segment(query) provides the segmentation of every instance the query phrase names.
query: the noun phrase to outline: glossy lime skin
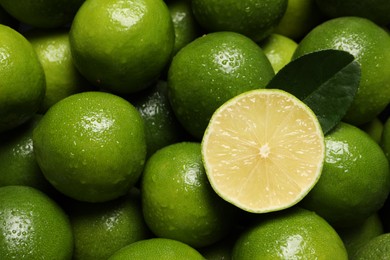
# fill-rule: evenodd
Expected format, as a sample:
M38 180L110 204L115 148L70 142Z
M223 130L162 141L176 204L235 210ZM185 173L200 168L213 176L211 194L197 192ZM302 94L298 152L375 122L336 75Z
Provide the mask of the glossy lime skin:
M340 228L349 227L360 224L382 207L390 191L390 180L389 163L384 153L378 144L366 133L362 130L352 125L343 122L325 137L325 158L322 175L316 185L303 200L301 206L314 211L328 221L332 226Z
M274 75L274 71L269 61L262 50L257 44L247 37L237 33L231 32L215 32L200 37L190 43L180 50L173 59L168 72L168 93L171 104L176 116L186 130L196 138L201 139L211 117L211 116L218 107L231 98L243 92L254 89L260 88L264 88Z
M173 25L169 11L165 3L161 0L132 0L128 1L120 0L91 0L82 5L74 19L70 31L70 45L75 65L82 75L92 83L111 92L122 94L132 93L146 88L157 79L171 58L175 38Z
M46 90L43 102L38 112L40 113L44 113L55 103L64 98L73 94L92 89L87 87L90 85L79 73L74 66L70 50L68 30L64 29L48 30L50 29L37 29L26 32L24 35L32 45L37 54L45 73L46 85Z
M140 240L145 239L150 237L150 233L143 219L142 211L139 196L128 195L115 200L103 203L95 203L75 202L69 208L68 212L74 236L75 245L74 250L73 259L88 260L106 260L115 252L123 247Z
M207 30L211 32L218 31L233 31L247 36L257 42L262 40L272 33L276 26L283 16L287 8L288 0L243 0L239 1L231 0L220 1L216 0L193 0L191 2L194 15L199 24Z
M30 119L38 110L43 100L45 92L45 77L43 69L35 52L31 45L21 34L7 26L0 25L0 76L1 80L0 85L0 133L20 125Z
M17 1L9 0L1 0L0 3L5 10L18 20L26 24L41 28L53 28L61 26L67 23L71 22L75 14L79 8L85 0L43 0L39 1L31 0L21 0Z
M200 144L195 142L183 142L164 147L151 156L147 162L142 177L141 195L142 199L144 219L151 230L156 236L178 240L194 247L198 247L210 245L222 238L230 231L235 219L236 213L236 208L221 199L212 189L208 181L202 162L201 157Z
M42 173L36 161L34 153L32 135L35 128L41 117L37 115L32 118L31 120L11 131L4 133L0 136L0 186L19 185L30 186L38 189L42 191L47 191L50 189L50 185Z
M7 186L0 188L0 255L2 260L15 259L59 259L64 260L72 258L73 246L73 237L70 223L64 211L53 201L48 196L32 187L20 186Z
M153 239L142 240L131 244L121 249L111 256L108 260L116 260L139 259L146 259L150 260L155 259L168 260L175 259L198 260L204 260L205 258L195 249L184 243L175 240L163 238L151 238Z
M390 100L390 68L390 36L384 29L367 19L358 17L342 17L329 20L319 25L309 32L300 42L294 54L293 59L311 52L327 49L335 49L347 51L354 56L361 67L361 78L359 88L354 100L343 120L354 125L359 125L372 121L389 104Z
M146 154L146 145L143 121L138 111L128 102L122 98L109 93L99 92L83 92L68 97L60 101L48 110L33 132L33 144L37 161L44 174L53 186L66 195L79 200L93 202L111 200L127 193L131 186L135 184L139 177L143 168Z
M372 239L359 250L356 255L355 259L360 260L382 259L386 259L389 257L390 253L390 233L387 233L380 235Z
M348 258L346 250L341 239L333 228L322 218L313 212L299 208L292 208L269 216L264 219L259 221L240 235L233 248L232 259L238 260L285 259L332 259L347 260Z

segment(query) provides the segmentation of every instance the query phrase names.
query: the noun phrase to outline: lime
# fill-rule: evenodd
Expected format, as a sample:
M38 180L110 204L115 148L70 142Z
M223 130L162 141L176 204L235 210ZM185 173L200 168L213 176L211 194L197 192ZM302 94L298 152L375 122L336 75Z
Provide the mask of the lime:
M383 128L383 130L381 139L380 144L388 160L390 161L390 117L388 117L385 122Z
M246 259L251 260L262 259L272 260L279 259L329 259L348 260L347 252L341 239L333 228L322 218L314 212L294 207L294 208L279 212L277 214L273 213L264 220L259 221L240 235L233 248L232 259L239 260Z
M377 117L375 118L369 122L360 126L361 129L366 132L372 137L375 142L380 143L382 136L384 126L381 120Z
M250 39L240 34L232 32L214 32L198 38L187 45L179 51L173 59L168 72L168 88L169 98L176 116L187 131L199 140L202 138L204 131L213 112L227 100L241 93L251 89L264 88L274 75L273 69L269 61L259 46Z
M386 233L378 236L372 239L368 242L360 249L356 255L356 260L366 260L379 259L384 260L389 259L390 253L390 233Z
M35 27L46 28L50 28L59 27L71 22L75 14L79 8L85 0L42 0L38 1L32 0L20 0L16 1L12 0L0 0L0 4L4 9L18 20L26 24L31 25Z
M168 145L182 141L187 138L188 135L176 118L169 101L168 94L167 82L160 80L156 85L133 95L129 99L130 103L134 105L140 113L142 118L144 119L147 150L147 159L156 151Z
M341 229L337 229L337 232L343 241L348 253L350 259L356 259L356 256L355 256L359 249L372 239L384 233L383 225L377 213L375 213L369 217L361 224L348 228Z
M93 202L111 200L127 193L131 186L135 184L139 177L143 168L146 154L146 145L143 120L135 107L122 98L109 93L99 92L84 92L69 96L52 106L42 118L33 133L33 144L37 161L45 176L53 186L66 195L78 200Z
M111 256L108 260L121 260L136 259L153 260L157 259L162 260L183 259L190 260L205 260L202 256L197 250L182 242L170 239L160 238L151 238L153 239L142 240L131 244L121 249Z
M167 3L171 16L174 28L175 34L175 42L174 46L173 55L177 53L180 49L195 39L200 36L201 29L194 16L192 10L191 6L191 2L187 0L174 0Z
M43 69L33 48L29 42L19 33L9 27L0 24L0 78L2 79L0 85L0 133L13 128L29 120L38 110L43 100L45 92L45 77Z
M354 16L363 17L371 20L375 22L380 25L386 25L390 23L390 2L387 0L360 0L358 5L356 1L350 0L315 0L318 7L323 13L332 18L346 16Z
M298 45L295 41L285 36L278 34L272 34L261 42L260 46L269 60L275 72L276 73L291 61L291 59Z
M144 218L148 226L156 236L173 239L180 241L196 248L213 244L224 237L231 229L234 223L237 210L236 208L227 203L216 195L207 180L204 170L201 158L201 148L199 143L193 142L183 142L164 147L152 155L147 162L142 176L141 189L143 210Z
M141 206L139 197L128 195L109 202L99 203L74 202L68 211L73 231L75 244L73 258L74 260L78 259L85 260L106 260L118 250L127 245L149 237L150 233L143 219Z
M283 16L287 8L288 0L262 0L258 1L248 0L243 0L239 1L231 0L220 1L216 0L192 0L191 2L194 15L199 24L209 32L222 31L233 31L247 36L257 42L262 40L271 34Z
M19 185L33 187L45 192L51 188L50 183L46 180L39 167L36 161L33 148L33 143L32 139L33 131L35 128L41 117L37 115L27 122L11 131L3 133L0 137L0 167L1 171L0 176L0 186Z
M380 209L383 205L390 191L390 181L389 164L383 152L378 144L366 133L355 126L344 123L340 123L336 128L325 137L326 155L323 170L321 177L316 185L304 199L302 202L302 207L313 210L335 227L348 227L360 224L366 219Z
M202 141L202 153L205 169L209 180L214 190L224 199L244 210L257 213L274 211L287 208L299 202L313 187L320 177L325 153L324 136L317 118L310 108L294 96L282 90L268 89L260 89L246 92L235 97L225 103L213 114Z
M364 18L354 17L342 17L329 20L319 25L306 35L304 39L299 44L293 58L296 58L308 53L320 50L329 49L335 49L347 51L354 56L361 66L361 76L360 85L356 96L347 114L344 118L344 121L356 125L364 124L374 119L390 102L390 75L388 72L390 68L390 35L378 25Z
M112 92L122 94L135 92L145 88L158 78L160 74L170 60L174 44L174 30L169 10L163 0L88 0L81 6L74 19L69 33L71 51L75 65L84 77L94 84Z
M34 188L25 186L5 186L0 188L0 251L1 259L5 260L12 259L71 259L73 250L73 239L71 227L68 219L65 213L56 203L43 193Z
M312 29L324 20L323 16L316 5L315 0L288 0L287 8L281 20L275 28L274 33L280 34L290 38L294 40L298 41L308 33Z
M17 28L18 24L19 25L18 21L7 12L4 9L0 4L0 24L7 25L5 26L10 26L12 28Z
M74 66L73 63L70 51L68 31L64 29L60 30L59 29L55 30L42 29L40 30L31 30L24 34L24 35L31 43L36 52L45 72L46 84L46 91L42 106L39 112L43 113L54 104L60 100L68 96L88 89L88 83L79 73Z

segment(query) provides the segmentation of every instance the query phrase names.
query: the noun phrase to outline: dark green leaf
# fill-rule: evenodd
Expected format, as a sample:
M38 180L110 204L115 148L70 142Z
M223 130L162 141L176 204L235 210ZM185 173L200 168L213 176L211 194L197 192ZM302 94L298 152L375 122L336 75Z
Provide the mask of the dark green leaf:
M339 50L321 50L323 51L314 52L300 57L292 61L279 71L266 87L284 90L294 95L310 107L317 116L321 125L324 135L328 132L341 121L349 108L357 92L360 80L361 73L359 64L352 55L347 52Z

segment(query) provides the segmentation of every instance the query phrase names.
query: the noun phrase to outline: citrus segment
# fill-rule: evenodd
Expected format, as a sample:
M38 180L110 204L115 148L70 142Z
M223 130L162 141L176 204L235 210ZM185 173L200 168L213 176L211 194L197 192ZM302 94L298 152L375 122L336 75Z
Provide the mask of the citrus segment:
M324 137L319 123L314 113L301 101L289 93L280 90L268 89L259 89L246 92L228 101L213 114L202 142L202 155L207 175L214 190L224 199L244 210L257 213L274 211L290 207L302 199L316 183L320 176L324 158Z

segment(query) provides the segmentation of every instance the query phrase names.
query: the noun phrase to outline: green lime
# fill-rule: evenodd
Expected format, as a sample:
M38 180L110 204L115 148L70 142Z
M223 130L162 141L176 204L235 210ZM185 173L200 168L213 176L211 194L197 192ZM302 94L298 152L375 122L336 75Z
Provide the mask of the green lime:
M75 245L74 250L73 259L88 260L106 260L118 250L127 245L149 237L150 233L143 219L141 205L139 196L132 196L128 195L112 201L100 203L74 202L70 207L68 211L73 232Z
M24 35L31 43L36 52L45 72L46 84L46 91L44 100L39 112L43 113L54 104L60 100L68 96L88 89L88 83L79 73L74 66L71 55L69 43L68 31L64 29L62 30L54 30L42 29L40 30L31 30L24 34Z
M381 120L377 117L375 118L369 122L360 126L360 128L366 132L372 137L375 142L380 143L382 136L384 126Z
M0 4L0 24L7 25L5 26L10 26L12 28L17 28L17 27L19 24L19 22L6 11L4 9Z
M295 41L285 36L278 34L272 34L261 42L260 46L269 60L275 72L276 73L291 61L291 59L298 45Z
M121 249L111 256L108 260L123 260L134 259L153 260L157 259L162 260L182 259L191 260L203 260L205 259L197 250L182 242L170 239L160 238L153 238L150 239L138 241L127 246Z
M88 0L82 6L77 13L72 23L69 36L72 55L75 65L82 75L92 83L109 91L122 94L135 92L145 88L155 81L171 59L171 54L173 50L175 34L169 10L163 0Z
M390 180L389 163L379 145L366 133L357 127L344 123L342 123L331 132L325 136L326 155L323 170L320 179L316 185L302 201L302 207L312 210L321 216L334 226L339 228L357 225L379 210L383 205L390 191Z
M199 140L201 139L211 116L216 109L226 101L235 96L243 92L253 89L264 88L274 75L273 69L269 61L260 47L250 39L240 34L232 32L215 32L200 37L190 43L180 50L173 59L168 72L168 90L169 98L176 116L187 131Z
M18 20L26 24L41 28L50 28L59 27L71 22L75 14L79 8L85 0L42 0L38 1L32 0L20 0L16 1L10 0L0 0L0 5L10 14Z
M41 117L37 115L27 122L12 131L6 132L0 135L0 186L18 185L29 186L33 187L45 192L51 188L50 183L46 180L39 167L36 161L34 153L32 135L35 128Z
M178 240L196 248L213 244L224 237L230 231L233 226L237 209L223 200L212 190L203 167L201 156L201 148L199 143L191 142L183 142L164 147L151 156L147 162L142 177L141 190L144 218L149 228L156 236Z
M53 186L66 195L75 199L90 202L105 201L113 199L125 194L137 181L143 168L146 154L146 145L143 120L136 108L121 97L109 93L99 92L84 92L69 96L52 106L42 118L33 133L33 144L37 161L45 176Z
M337 232L343 241L348 253L350 259L356 259L356 254L360 248L366 244L367 242L375 237L380 235L384 233L383 225L377 213L376 213L371 216L367 218L364 222L356 226L348 228L341 229L337 229Z
M280 34L290 38L294 40L298 41L308 33L312 29L324 20L315 2L315 0L288 0L287 9L281 20L276 27L274 33Z
M64 211L51 199L43 193L34 188L25 186L5 186L7 187L0 187L0 252L1 260L16 259L71 259L73 250L73 237L70 223Z
M232 259L239 260L246 259L250 260L301 259L338 259L336 260L348 259L347 252L341 239L334 229L322 218L314 212L298 208L291 208L286 210L274 213L254 224L242 233L234 245L233 250Z
M238 1L232 0L226 0L222 1L216 0L192 0L191 2L194 15L199 24L209 32L224 31L233 31L247 36L257 42L262 40L271 34L283 16L287 8L288 0L259 0L261 1L245 0Z
M383 128L383 130L381 139L380 144L388 160L390 161L390 117L388 117L385 122Z
M363 17L371 20L380 25L386 25L390 23L390 2L387 0L361 0L357 3L353 0L315 0L318 7L325 15L332 18L346 16L354 16Z
M389 259L390 253L390 233L386 233L378 236L372 239L368 242L359 250L354 259L359 260L369 260L378 259L385 260Z
M147 149L147 159L156 151L170 144L176 143L188 139L187 136L188 135L178 121L173 111L168 98L168 90L166 81L160 80L156 85L133 95L129 99L130 103L136 107L144 120Z
M364 18L354 17L342 17L329 20L319 25L306 35L304 39L299 44L293 58L296 58L308 53L320 50L329 49L335 49L347 51L353 55L361 66L361 78L359 88L354 100L347 114L343 119L347 122L356 125L364 124L374 119L390 102L390 73L388 73L390 66L390 36L384 29L372 22Z
M7 26L0 25L0 76L1 80L0 87L0 133L13 128L29 120L38 110L43 100L45 92L45 77L43 69L33 48L29 42L21 34Z
M187 0L174 0L167 3L171 16L174 28L175 34L175 42L174 46L173 55L177 53L180 49L195 39L200 36L201 29L194 16L192 10L191 6L191 2Z

